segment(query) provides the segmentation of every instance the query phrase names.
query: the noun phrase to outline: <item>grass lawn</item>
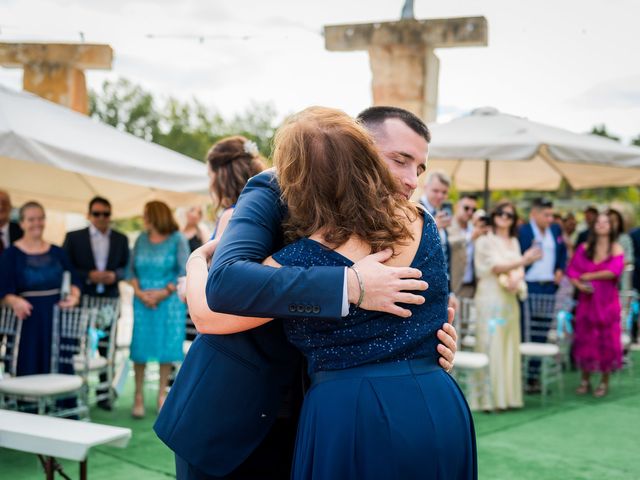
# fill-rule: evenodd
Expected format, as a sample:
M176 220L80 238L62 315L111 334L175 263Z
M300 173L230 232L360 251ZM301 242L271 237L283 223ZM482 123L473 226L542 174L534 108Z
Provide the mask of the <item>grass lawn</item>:
M480 478L488 480L525 480L640 479L640 352L634 352L636 367L633 375L625 371L613 377L609 395L602 399L575 396L573 392L578 383L578 373L570 372L565 375L565 390L562 396L557 394L543 407L538 396L525 397L526 406L523 410L496 414L478 413L474 415L477 436ZM147 396L147 418L135 421L130 415L133 382L131 378L114 412L92 409L91 421L131 428L134 434L127 449L100 447L91 450L88 464L89 478L93 480L112 480L116 479L155 480L175 477L173 455L157 438L152 430L155 395L150 389ZM0 478L15 480L42 479L44 475L35 455L0 448ZM73 479L78 477L78 468L75 462L62 461L66 471Z

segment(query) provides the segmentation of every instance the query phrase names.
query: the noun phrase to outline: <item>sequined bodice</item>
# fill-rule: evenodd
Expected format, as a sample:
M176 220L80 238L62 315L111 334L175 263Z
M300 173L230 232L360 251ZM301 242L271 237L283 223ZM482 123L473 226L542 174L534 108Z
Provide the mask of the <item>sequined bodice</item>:
M447 319L448 287L445 263L438 232L433 218L426 213L420 244L411 266L423 271L423 279L429 283L428 291L419 293L425 297L425 304L408 306L413 315L406 319L384 313L357 309L352 305L348 316L333 320L323 320L305 317L285 320L285 331L290 341L305 354L308 360L310 373L325 370L343 369L366 364L421 358L431 359L436 364L438 357L436 332ZM272 257L282 265L307 267L322 266L351 266L353 262L336 252L311 239L302 239L285 247Z

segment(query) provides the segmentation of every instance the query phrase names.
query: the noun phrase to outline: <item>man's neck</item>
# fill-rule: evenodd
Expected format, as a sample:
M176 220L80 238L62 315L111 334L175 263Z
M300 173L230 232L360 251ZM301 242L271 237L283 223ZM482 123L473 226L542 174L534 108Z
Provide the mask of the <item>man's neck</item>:
M104 235L105 234L109 231L109 227L108 227L104 229L99 228L93 224L90 226L98 232Z
M469 221L458 217L455 217L456 220L460 227L466 229L468 226Z
M535 220L536 219L531 219L531 223L536 226L536 228L541 232L539 233L545 234L546 230L546 228L540 226Z

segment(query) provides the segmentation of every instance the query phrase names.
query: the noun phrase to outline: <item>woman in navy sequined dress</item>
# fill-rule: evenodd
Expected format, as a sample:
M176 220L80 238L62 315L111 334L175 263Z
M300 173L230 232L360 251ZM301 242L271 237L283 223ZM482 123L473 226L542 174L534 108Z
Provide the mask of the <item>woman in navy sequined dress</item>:
M435 222L430 215L420 213L404 198L394 195L394 183L367 132L340 111L315 107L303 111L280 129L276 138L274 158L283 195L289 207L289 232L299 239L278 252L266 263L304 267L319 266L349 266L374 250L392 247L395 254L389 263L398 266L410 266L422 270L430 285L422 305L410 307L413 316L405 319L352 307L348 317L331 321L312 320L303 316L284 322L288 337L307 357L312 385L305 398L298 429L293 479L423 479L427 478L468 479L477 477L475 442L472 420L466 401L454 380L438 366L436 332L447 316L448 288L443 255Z
M264 262L270 266L289 265L304 268L315 266L351 266L372 252L391 248L395 254L387 263L393 266L410 266L421 270L429 285L422 305L407 306L413 314L408 319L352 307L348 316L329 321L305 317L303 301L300 317L283 321L288 338L307 357L312 385L306 395L299 422L292 478L322 480L347 479L477 479L475 436L469 407L455 381L439 366L436 333L447 318L448 285L440 239L434 220L408 201L408 195L399 195L397 185L368 133L348 116L337 110L315 107L295 115L277 133L273 157L284 199L290 209L287 229L293 242ZM244 318L245 327L254 328L270 320Z

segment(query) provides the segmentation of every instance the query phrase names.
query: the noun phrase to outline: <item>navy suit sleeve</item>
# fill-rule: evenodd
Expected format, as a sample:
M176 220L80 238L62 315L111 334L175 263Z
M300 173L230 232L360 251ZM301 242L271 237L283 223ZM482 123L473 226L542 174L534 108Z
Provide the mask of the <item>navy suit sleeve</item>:
M239 199L233 214L216 250L206 287L208 305L214 311L247 316L289 318L299 317L303 311L305 316L323 318L341 318L344 277L344 267L315 267L308 269L297 267L283 267L278 269L261 265L262 261L280 247L282 235L281 226L285 212L280 200L280 194L272 172L268 171L252 178L248 183Z
M126 236L121 234L116 238L119 238L121 253L119 257L119 261L115 269L116 278L116 282L126 279L128 265L129 263L129 249L128 240Z
M518 238L522 254L531 247L533 239L533 233L529 224L523 224L518 230ZM526 272L531 266L530 265L524 267Z
M80 283L84 284L88 283L88 276L90 270L81 266L82 262L77 256L80 250L77 248L78 232L68 232L65 238L62 248L70 262L77 277Z
M554 235L554 240L556 243L556 261L555 270L560 270L564 271L566 266L567 260L567 249L562 236L562 232L559 226L553 225L552 227L552 231Z

